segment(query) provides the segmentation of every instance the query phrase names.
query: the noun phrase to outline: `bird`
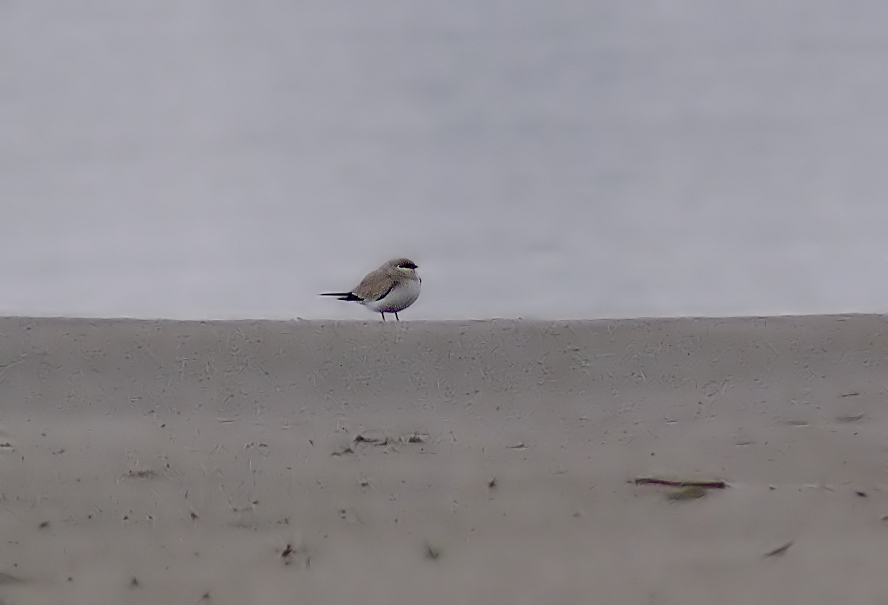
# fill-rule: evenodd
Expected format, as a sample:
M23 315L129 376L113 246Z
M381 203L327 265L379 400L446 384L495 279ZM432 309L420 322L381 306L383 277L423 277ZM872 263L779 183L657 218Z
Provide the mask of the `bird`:
M349 292L336 292L322 293L321 296L335 296L340 300L357 302L372 310L381 314L384 322L386 313L395 314L396 320L400 321L398 314L416 301L419 296L421 288L421 280L416 272L417 266L414 262L407 258L396 258L385 263L377 269L366 275L357 287Z

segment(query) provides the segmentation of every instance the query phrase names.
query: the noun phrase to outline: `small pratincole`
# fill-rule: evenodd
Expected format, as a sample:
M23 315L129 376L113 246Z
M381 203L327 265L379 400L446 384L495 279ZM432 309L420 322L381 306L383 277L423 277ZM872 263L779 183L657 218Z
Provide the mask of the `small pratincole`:
M399 322L398 313L408 307L416 301L420 293L421 287L421 280L416 272L417 266L414 262L406 258L397 258L389 261L370 273L351 292L322 293L321 296L335 296L340 300L357 302L374 311L380 313L385 322L385 313L393 313Z

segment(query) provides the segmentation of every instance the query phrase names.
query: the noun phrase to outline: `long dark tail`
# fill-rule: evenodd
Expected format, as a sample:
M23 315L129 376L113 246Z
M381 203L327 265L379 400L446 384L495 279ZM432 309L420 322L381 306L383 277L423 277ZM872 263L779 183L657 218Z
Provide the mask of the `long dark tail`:
M338 300L349 301L362 301L363 299L357 296L350 292L344 292L342 293L321 293L320 296L334 296L338 298Z

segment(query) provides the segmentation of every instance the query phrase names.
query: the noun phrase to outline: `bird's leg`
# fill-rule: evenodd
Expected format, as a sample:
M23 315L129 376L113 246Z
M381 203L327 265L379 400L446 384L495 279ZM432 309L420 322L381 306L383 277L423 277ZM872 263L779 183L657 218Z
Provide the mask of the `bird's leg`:
M397 321L400 321L398 315L396 311L395 314L394 312Z
M384 322L386 321L385 316L386 315L382 312L381 311L381 315Z

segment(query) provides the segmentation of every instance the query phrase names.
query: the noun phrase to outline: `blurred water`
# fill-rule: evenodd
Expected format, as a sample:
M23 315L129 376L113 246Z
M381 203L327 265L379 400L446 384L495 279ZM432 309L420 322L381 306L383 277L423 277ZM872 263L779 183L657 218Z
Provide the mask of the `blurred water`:
M888 209L888 4L876 0L614 1L387 0L257 1L5 0L0 12L0 314L174 317L374 318L362 308L315 296L321 290L350 288L368 271L392 256L410 255L421 267L425 292L404 318L566 317L888 311L888 239L884 235Z

